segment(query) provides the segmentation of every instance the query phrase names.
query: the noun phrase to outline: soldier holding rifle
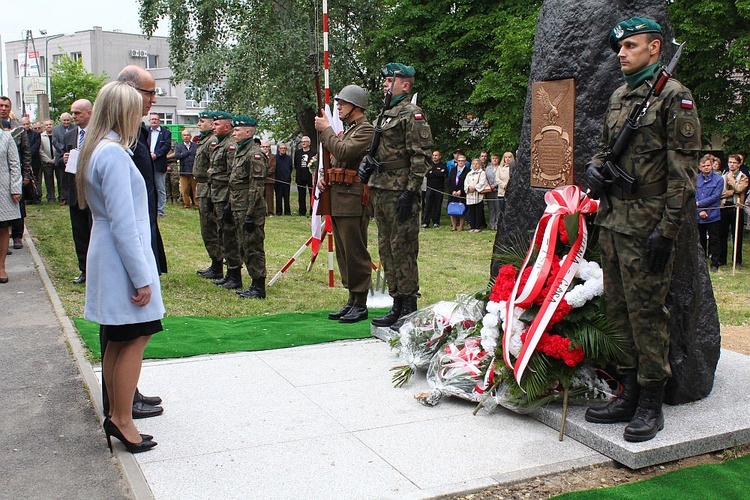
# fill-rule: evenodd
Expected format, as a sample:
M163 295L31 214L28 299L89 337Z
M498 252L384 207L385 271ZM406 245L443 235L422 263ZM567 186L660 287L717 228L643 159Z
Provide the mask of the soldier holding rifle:
M590 422L603 423L628 422L624 432L624 440L638 442L652 439L664 426L662 407L665 383L670 376L668 323L669 315L665 303L671 280L676 241L688 204L694 203L695 166L701 145L701 130L693 97L688 89L670 77L679 56L680 50L666 68L659 68L659 59L664 41L661 26L652 19L637 17L616 24L609 37L610 46L617 53L626 83L616 90L610 98L599 152L587 166L587 179L592 197L607 199L600 207L595 223L600 226L600 241L607 317L619 331L631 338L631 345L618 364L623 386L623 392L604 408L588 408L585 418Z
M433 142L430 128L420 108L410 102L410 94L414 84L415 68L398 63L389 63L381 71L384 78L383 88L386 95L384 110L379 117L373 142L379 137L379 143L372 147L360 167L360 178L369 185L374 214L378 229L378 246L390 294L394 301L392 308L385 316L373 319L372 324L379 327L389 326L397 330L403 322L403 317L417 310L419 287L417 260L418 250L420 195L422 180L430 165Z

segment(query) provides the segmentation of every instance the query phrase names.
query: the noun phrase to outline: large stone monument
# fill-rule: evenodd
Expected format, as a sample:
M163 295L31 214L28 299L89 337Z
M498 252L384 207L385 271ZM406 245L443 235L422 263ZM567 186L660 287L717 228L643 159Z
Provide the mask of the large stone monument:
M545 207L543 198L547 189L531 187L531 167L532 133L531 129L532 85L536 82L573 79L575 83L575 109L574 178L577 185L585 186L584 167L598 148L608 99L612 92L624 82L616 56L607 42L609 31L618 21L637 15L651 17L663 26L666 41L662 56L667 62L675 50L668 41L673 39L665 2L661 0L545 0L539 15L530 74L530 82L525 107L525 117L516 161L511 167L511 175L506 197L506 210L499 223L495 243L496 250L516 237L533 231ZM685 220L677 242L677 254L669 297L671 348L670 354L673 376L667 386L666 403L677 404L702 399L711 392L720 352L720 335L717 309L707 267L698 242L694 202L686 208ZM491 272L493 277L497 274L499 263L492 259ZM675 74L679 78L679 64Z

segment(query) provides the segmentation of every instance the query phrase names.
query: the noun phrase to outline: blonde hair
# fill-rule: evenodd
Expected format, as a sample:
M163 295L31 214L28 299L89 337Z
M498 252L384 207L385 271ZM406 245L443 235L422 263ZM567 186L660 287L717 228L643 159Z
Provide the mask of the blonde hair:
M501 162L501 164L505 164L506 163L505 160L506 156L509 156L511 158L511 162L514 161L514 156L512 152L506 151L503 155ZM509 161L508 163L510 163Z
M111 131L115 131L119 136L119 140L110 141L120 144L125 149L131 149L136 145L142 116L143 100L139 92L130 84L116 81L104 86L99 92L95 101L85 139L78 161L76 180L76 185L78 193L79 206L84 209L87 205L85 189L92 155L99 142Z

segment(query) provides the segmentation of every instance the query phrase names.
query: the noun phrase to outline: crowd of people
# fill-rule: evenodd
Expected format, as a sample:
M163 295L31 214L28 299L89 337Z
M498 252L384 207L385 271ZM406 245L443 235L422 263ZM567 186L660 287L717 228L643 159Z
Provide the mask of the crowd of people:
M369 100L363 87L348 84L334 98L343 130L338 132L322 112L314 123L331 161L319 161L307 135L293 155L282 141L273 153L270 142L255 138L258 122L251 115L207 110L199 115L196 135L185 129L176 144L156 113L148 113L156 100L155 81L146 69L130 65L100 91L95 103L80 98L58 123L12 119L10 99L0 96L0 283L9 282L4 263L11 246L22 248L24 203L41 203L43 185L48 202L68 206L80 274L73 282L86 285L85 317L100 324L105 434L120 440L131 453L145 451L157 445L152 436L140 434L132 420L162 414L161 398L142 396L137 387L143 352L151 336L162 330L163 305L159 276L168 269L158 223L170 195L185 208L198 208L201 236L211 264L196 274L246 299L266 299L265 217L291 215L290 189L294 172L298 198L297 215L331 215L342 284L350 292L346 303L327 317L344 324L368 319L367 296L371 283L371 259L367 246L367 227L373 219L377 226L379 253L393 305L384 316L372 319L372 325L398 330L408 314L416 311L419 292L418 254L420 229L440 228L445 196L452 231L498 229L514 155L483 152L470 161L459 147L446 164L434 146L431 129L422 111L410 98L416 80L414 67L391 62L382 69L384 102L375 127L364 117ZM682 106L669 111L681 119L679 133L652 125L638 129L662 149L679 150L668 162L658 154L642 158L652 168L637 172L640 187L635 196L605 185L601 167L608 144L606 129L601 150L587 166L586 178L593 197L607 193L613 202L609 210L600 209L598 217L608 315L633 339L633 347L618 367L626 390L607 407L588 409L585 419L599 423L629 422L624 439L637 442L653 438L664 425L661 404L669 367L665 356L653 357L668 348L664 302L671 275L673 252L683 207L670 202L694 191L701 242L714 272L728 261L728 238L735 239L735 263L741 264L748 176L742 155L729 155L725 172L718 157L707 155L700 159L697 185L690 174L700 146L700 128L689 91L671 79L666 90ZM636 96L626 90L640 88L655 74L663 40L660 26L652 20L636 19L620 22L609 38L628 82L612 96L611 118L622 121ZM631 147L622 161L631 161L640 153ZM310 209L315 192L319 197L318 212ZM252 281L243 289L243 265ZM171 187L170 178L179 179L179 188ZM633 265L638 259L648 261L648 266Z
M696 183L696 205L700 244L706 257L710 259L710 271L715 272L732 261L737 266L742 265L743 235L749 210L748 199L750 173L744 163L744 156L740 154L730 154L727 158L727 167L723 168L721 158L707 153L699 161L699 173ZM729 240L733 241L733 253L728 256Z

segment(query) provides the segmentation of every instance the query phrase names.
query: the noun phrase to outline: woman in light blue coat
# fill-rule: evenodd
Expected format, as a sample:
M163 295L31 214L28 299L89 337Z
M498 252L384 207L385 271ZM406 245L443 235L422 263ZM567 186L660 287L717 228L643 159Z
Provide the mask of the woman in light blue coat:
M76 178L80 207L90 206L93 223L87 258L85 318L101 324L109 337L109 343L102 361L102 373L107 389L111 414L105 418L104 428L111 451L111 436L118 438L131 453L146 451L157 444L139 433L132 419L132 403L141 368L143 352L152 334L162 330L161 320L165 311L161 295L158 271L150 241L150 226L145 182L131 159L130 147L136 143L142 112L142 98L135 88L120 82L113 82L102 88L97 97L83 146L80 153Z

